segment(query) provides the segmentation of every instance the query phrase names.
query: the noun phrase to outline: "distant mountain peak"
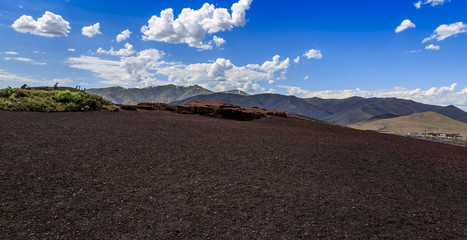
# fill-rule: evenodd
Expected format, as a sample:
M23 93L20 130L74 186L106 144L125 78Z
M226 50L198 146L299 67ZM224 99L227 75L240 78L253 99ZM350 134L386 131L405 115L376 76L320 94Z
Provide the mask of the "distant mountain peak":
M198 85L186 86L179 86L172 84L168 85L158 86L150 86L143 88L132 88L126 89L119 87L114 87L94 89L89 89L88 92L101 96L115 103L120 104L127 104L134 105L140 102L153 102L168 103L188 98L193 96L205 94L209 94L214 93Z
M246 96L247 96L251 95L239 89L235 89L231 90L222 92L223 93L234 94Z

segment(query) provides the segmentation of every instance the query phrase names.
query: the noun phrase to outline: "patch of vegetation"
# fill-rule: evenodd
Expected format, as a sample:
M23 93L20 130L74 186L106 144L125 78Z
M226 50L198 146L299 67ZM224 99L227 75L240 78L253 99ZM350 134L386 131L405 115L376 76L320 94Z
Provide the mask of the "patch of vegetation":
M56 101L65 103L72 102L78 104L82 101L82 96L77 92L72 92L68 90L64 91L60 91L56 92L54 98Z
M46 88L48 87L30 88L24 85L20 88L8 88L0 90L0 110L15 111L53 112L91 111L97 110L118 111L119 107L115 106L112 102L99 96L81 91L70 91L71 88Z

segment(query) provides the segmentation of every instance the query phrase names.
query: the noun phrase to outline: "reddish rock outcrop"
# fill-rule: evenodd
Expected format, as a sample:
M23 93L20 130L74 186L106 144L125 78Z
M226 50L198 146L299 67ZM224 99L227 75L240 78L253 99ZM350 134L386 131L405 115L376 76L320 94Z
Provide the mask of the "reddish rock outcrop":
M198 101L189 104L177 105L162 103L155 103L143 102L136 105L117 105L124 110L152 110L167 111L185 114L199 114L205 116L225 118L240 120L252 120L273 115L284 117L288 117L285 112L274 110L269 110L253 107L243 108L239 106L220 102L202 102Z

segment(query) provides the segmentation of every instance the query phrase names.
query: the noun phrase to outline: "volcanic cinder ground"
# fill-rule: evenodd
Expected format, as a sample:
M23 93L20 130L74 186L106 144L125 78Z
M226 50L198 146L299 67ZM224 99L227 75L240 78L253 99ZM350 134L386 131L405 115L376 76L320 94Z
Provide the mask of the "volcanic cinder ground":
M294 118L271 117L252 121L238 121L156 111L118 112L58 113L0 112L0 239L301 239L467 239L467 148L339 127L319 122Z

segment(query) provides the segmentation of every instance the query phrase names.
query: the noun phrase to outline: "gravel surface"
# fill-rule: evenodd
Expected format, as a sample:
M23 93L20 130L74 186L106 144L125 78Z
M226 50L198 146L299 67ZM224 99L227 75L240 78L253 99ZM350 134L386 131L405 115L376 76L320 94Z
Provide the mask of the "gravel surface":
M339 127L319 122L294 118L271 117L252 121L239 121L155 111L120 112L54 113L0 112L0 239L320 239L467 239L467 148Z

